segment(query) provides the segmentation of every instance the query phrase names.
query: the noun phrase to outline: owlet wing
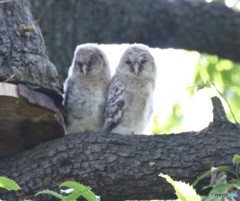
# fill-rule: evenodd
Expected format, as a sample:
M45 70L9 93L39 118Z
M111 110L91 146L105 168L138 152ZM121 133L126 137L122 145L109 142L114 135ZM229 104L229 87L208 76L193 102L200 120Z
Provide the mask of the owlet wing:
M103 129L106 130L111 130L115 127L117 126L121 119L123 114L123 109L125 101L124 96L124 87L119 77L120 76L115 75L112 79L109 86L107 100L105 112L104 117L104 122Z

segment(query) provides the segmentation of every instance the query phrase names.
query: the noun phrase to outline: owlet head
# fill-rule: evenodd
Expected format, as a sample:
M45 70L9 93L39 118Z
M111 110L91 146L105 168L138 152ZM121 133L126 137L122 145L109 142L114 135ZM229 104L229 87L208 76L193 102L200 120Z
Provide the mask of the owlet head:
M148 78L146 77L152 78L152 75L155 74L156 68L154 60L147 47L143 45L139 44L135 44L135 45L130 46L124 53L121 59L117 70L121 72L121 74L124 74L129 76L130 77L141 77Z
M76 74L82 76L90 76L99 75L102 71L105 75L108 70L109 72L108 62L104 53L96 44L84 44L76 47L76 50L75 50L71 68L72 68L72 74Z

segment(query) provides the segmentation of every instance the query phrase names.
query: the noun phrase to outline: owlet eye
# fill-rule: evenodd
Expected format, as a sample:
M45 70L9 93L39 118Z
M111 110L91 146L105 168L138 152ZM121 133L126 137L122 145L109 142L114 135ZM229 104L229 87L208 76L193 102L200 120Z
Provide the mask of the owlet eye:
M144 59L139 62L142 64L142 65L146 63L148 61Z
M129 65L133 64L132 63L130 60L126 60L125 63Z
M97 62L97 57L91 57L91 59L89 61L88 65L91 66L96 64Z
M76 61L75 65L79 67L82 67L83 65L83 63L79 61Z

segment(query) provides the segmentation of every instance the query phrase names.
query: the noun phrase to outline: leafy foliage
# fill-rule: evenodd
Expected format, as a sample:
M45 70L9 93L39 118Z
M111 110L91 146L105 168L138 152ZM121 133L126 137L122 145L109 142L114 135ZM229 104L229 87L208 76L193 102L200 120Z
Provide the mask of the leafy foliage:
M201 201L201 198L196 192L193 188L193 187L188 184L185 183L180 181L174 181L170 176L162 174L158 175L166 179L174 188L176 192L176 194L180 201Z
M0 187L10 191L11 190L12 190L16 191L20 189L20 186L14 181L6 177L1 176L0 179Z
M88 187L79 183L72 181L66 181L68 182L64 182L59 186L61 187L68 188L64 190L62 188L61 190L61 194L50 190L43 190L37 193L35 196L42 195L49 195L59 199L59 200L64 201L77 201L78 198L82 197L86 199L88 201L100 201L100 197L95 195L91 190L92 189ZM0 187L1 187L7 190L14 190L16 191L20 189L20 186L14 181L5 177L0 177ZM31 201L29 200L23 200L26 201Z
M173 129L179 127L180 127L181 124L183 119L183 115L181 110L181 106L179 104L175 104L172 108L171 114L168 117L165 124L163 124L159 123L160 115L156 115L154 118L154 124L152 132L154 134L165 134L173 132Z
M77 201L78 198L82 197L86 199L88 201L97 201L97 197L91 190L91 188L87 187L86 186L76 182L72 181L68 181L61 184L60 187L65 187L68 189L62 190L61 191L62 193L60 194L50 190L44 190L37 193L36 196L39 195L50 195L59 199L62 201Z
M194 80L195 88L193 89L197 90L209 87L215 88L218 92L218 93L222 95L229 105L230 107L224 109L227 111L227 116L230 121L234 121L234 117L239 122L240 118L240 114L235 111L239 111L240 107L239 103L240 99L240 77L238 76L240 73L240 63L233 63L232 61L218 58L217 56L201 55L200 59L198 63ZM232 109L234 116L230 113ZM193 94L194 90L190 92Z
M192 85L194 87L187 87L187 90L191 96L195 95L197 91L206 89L210 88L221 96L225 100L223 105L224 105L228 120L235 123L240 121L240 113L238 112L240 109L240 72L240 63L235 63L229 60L225 59L221 59L216 56L212 56L204 54L202 54L199 58L196 68L195 74ZM155 116L154 121L154 127L152 133L156 134L170 133L175 132L181 130L181 124L183 120L184 115L180 104L177 103L173 106L171 114L167 118L165 123L162 123L159 121L160 117L159 115Z
M232 193L233 196L239 189L240 191L240 165L239 167L240 161L240 155L234 155L233 160L233 164L235 167L235 169L231 169L230 167L226 166L221 166L216 168L212 167L211 170L210 170L206 172L197 179L193 184L193 186L196 186L198 182L206 178L211 176L210 184L203 188L211 188L211 190L209 194L204 200L205 201L217 201L217 200L221 201L223 197L219 197L211 196L211 195L227 193ZM229 181L227 181L227 173L231 174L234 178Z

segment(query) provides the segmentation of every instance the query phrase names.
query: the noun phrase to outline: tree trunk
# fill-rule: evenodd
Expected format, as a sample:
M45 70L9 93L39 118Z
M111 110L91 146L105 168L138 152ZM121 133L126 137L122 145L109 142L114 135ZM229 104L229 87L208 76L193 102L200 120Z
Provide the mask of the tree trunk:
M106 43L145 43L152 47L167 48L171 47L176 48L192 50L213 54L240 62L240 13L232 10L222 4L214 3L206 3L202 1L172 0L130 0L103 0L93 0L89 1L85 0L75 0L71 1L59 0L55 0L41 1L31 0L32 6L32 10L36 20L40 23L51 58L59 69L61 75L66 76L72 57L76 45L89 42Z
M61 112L56 106L60 106L62 99L62 83L54 65L49 60L45 53L46 49L41 32L38 26L34 24L31 14L27 6L27 1L24 0L20 1L12 1L0 2L0 93L0 158L8 156L30 148L38 144L42 141L53 139L64 135L63 122L63 118ZM8 83L14 83L14 85Z
M164 179L159 177L159 173L167 174L176 180L179 180L191 183L200 175L214 166L227 165L231 166L233 155L239 152L240 144L239 139L240 127L227 121L221 105L218 101L214 109L214 122L207 128L200 132L188 132L174 135L150 136L142 136L132 135L126 136L108 133L85 133L71 134L53 141L46 142L33 149L4 160L0 161L0 175L4 175L16 180L22 187L22 191L15 193L2 191L1 195L3 199L12 200L19 200L25 198L44 201L50 198L42 196L38 198L34 198L35 193L46 188L56 190L60 183L67 180L73 180L91 186L96 194L101 196L101 201L107 201L111 200L120 201L132 199L144 200L145 199L171 199L175 198L173 189ZM200 193L203 184L198 186L198 190Z
M27 0L21 1L9 1L4 3L0 2L0 19L1 23L0 30L0 81L15 83L22 83L26 84L30 87L43 92L52 97L53 97L56 102L61 102L62 83L54 65L49 60L45 52L46 50L43 37L39 28L34 22L31 14L27 6Z

